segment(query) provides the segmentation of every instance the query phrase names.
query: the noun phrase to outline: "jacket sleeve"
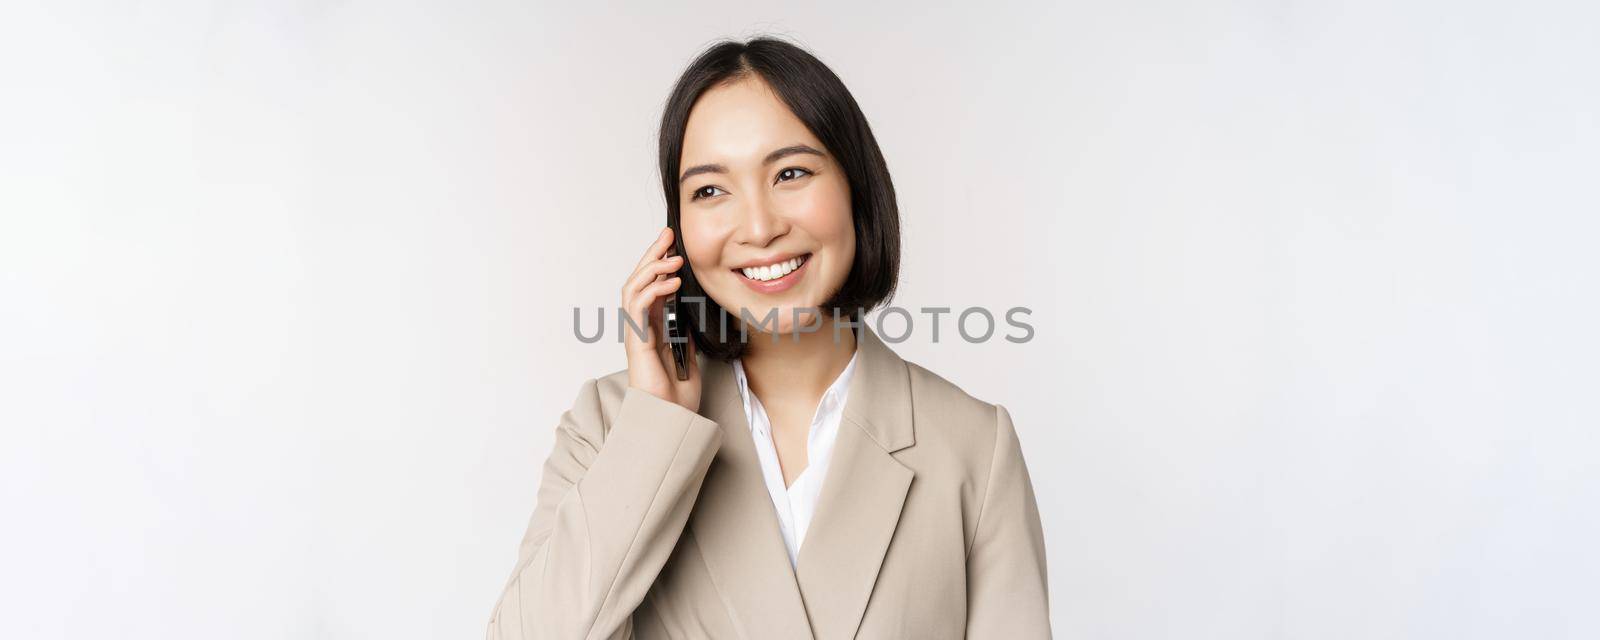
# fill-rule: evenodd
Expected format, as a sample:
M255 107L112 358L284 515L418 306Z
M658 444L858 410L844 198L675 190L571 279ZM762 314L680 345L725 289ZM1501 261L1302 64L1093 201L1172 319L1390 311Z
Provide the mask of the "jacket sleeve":
M1046 555L1041 522L1031 481L1010 416L1005 407L996 406L997 425L988 481L974 536L967 555L968 575L968 600L967 637L977 639L1000 638L1051 638Z
M681 406L628 386L608 432L605 428L598 385L593 379L584 384L573 407L562 415L551 452L545 462L536 505L520 548L517 564L492 613L487 632L489 640L623 639L632 637L631 617L677 544L710 463L721 443L719 425Z

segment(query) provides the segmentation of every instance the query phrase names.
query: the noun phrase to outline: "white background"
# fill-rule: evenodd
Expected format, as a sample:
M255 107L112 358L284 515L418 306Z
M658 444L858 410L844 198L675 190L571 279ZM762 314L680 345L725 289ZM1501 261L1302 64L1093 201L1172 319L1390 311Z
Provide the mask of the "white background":
M612 306L622 279L664 219L653 154L658 112L677 73L712 38L774 32L796 38L834 68L859 99L887 156L903 208L905 252L899 306L1030 306L1037 339L1027 345L931 341L925 326L897 351L1013 412L1042 506L1056 635L1073 638L1593 638L1600 634L1600 463L1597 146L1597 9L1579 2L1132 2L936 8L920 3L651 3L573 8L574 3L307 2L5 3L0 24L0 636L10 638L477 638L514 560L555 422L585 380L623 367L621 347L573 339L571 306Z

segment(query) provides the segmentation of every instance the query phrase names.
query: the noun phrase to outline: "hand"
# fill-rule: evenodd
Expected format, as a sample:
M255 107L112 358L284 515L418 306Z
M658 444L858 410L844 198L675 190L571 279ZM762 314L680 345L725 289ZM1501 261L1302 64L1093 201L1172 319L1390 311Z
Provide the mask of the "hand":
M664 331L663 309L666 298L681 287L681 279L673 274L683 266L683 256L666 256L673 245L673 232L670 227L664 229L646 251L621 290L622 308L634 325L625 320L619 328L625 335L629 385L698 413L701 396L701 377L691 339L688 344L689 380L678 380ZM641 337L633 326L644 327L646 336Z

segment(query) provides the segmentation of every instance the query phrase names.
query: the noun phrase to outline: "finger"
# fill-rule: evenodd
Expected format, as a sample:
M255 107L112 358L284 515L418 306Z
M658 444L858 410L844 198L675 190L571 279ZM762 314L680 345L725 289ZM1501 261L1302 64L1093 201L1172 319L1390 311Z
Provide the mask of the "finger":
M662 296L678 288L681 283L681 278L675 276L651 283L640 290L634 301L633 309L641 312L647 310L654 304L660 300Z
M625 305L638 296L643 287L654 282L658 282L666 278L677 276L677 271L682 267L682 260L669 257L650 263L630 276L629 280L624 284L622 295Z
M635 295L645 285L653 281L659 281L662 276L669 276L683 265L682 257L673 256L651 262L641 266L630 278L624 287L623 294L625 299Z
M664 227L655 240L647 249L644 254L636 265L636 269L643 266L649 261L661 258L669 247L673 245L673 230L669 227Z
M652 283L638 293L628 308L628 312L634 323L641 327L648 326L655 327L651 312L657 300L666 294L678 288L681 282L680 278L673 277L668 279ZM646 344L655 345L654 335Z

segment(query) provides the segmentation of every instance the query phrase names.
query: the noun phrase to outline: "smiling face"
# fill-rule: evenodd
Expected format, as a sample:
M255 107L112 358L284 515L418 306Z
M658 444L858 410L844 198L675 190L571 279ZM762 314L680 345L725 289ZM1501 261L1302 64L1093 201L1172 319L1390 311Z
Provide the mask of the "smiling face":
M737 320L743 308L760 323L776 308L777 331L786 332L795 328L795 309L821 307L843 284L853 264L856 248L849 185L841 167L811 132L757 74L709 89L696 101L687 122L681 156L680 223L683 245L696 279L707 294ZM798 317L802 327L815 321L807 312Z

